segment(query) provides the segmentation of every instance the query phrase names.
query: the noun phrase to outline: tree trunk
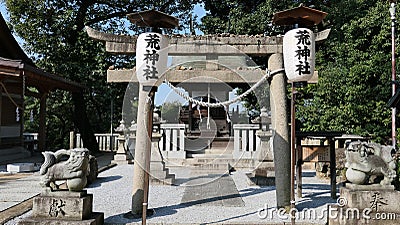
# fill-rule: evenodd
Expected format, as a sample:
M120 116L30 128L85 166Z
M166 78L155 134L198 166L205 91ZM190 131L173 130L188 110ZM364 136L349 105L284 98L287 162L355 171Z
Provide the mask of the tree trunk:
M86 107L83 94L82 92L75 92L77 93L72 93L72 98L74 105L74 110L73 117L75 126L77 127L80 133L81 137L83 141L83 146L89 150L91 154L98 152L99 152L99 147L93 131L86 112Z

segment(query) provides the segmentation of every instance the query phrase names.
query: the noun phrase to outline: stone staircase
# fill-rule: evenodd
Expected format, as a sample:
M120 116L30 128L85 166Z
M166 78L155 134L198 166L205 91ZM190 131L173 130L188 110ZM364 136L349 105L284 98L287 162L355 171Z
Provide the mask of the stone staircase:
M152 141L151 161L150 164L150 175L151 173L150 181L152 185L174 185L175 181L175 174L171 174L169 170L169 168L166 168L165 161L163 161L161 154L159 150L159 141L162 135L158 134L153 134Z
M183 161L182 165L192 168L192 170L201 171L206 171L212 173L227 173L234 170L241 169L246 169L250 170L254 168L254 164L253 160L249 159L233 159L233 137L216 137L210 145L203 149L196 151L188 151L187 155L187 159Z
M168 167L166 169L165 162L159 161L152 161L150 164L150 172L151 176L150 177L150 181L152 185L173 185L175 182L175 174L171 174Z

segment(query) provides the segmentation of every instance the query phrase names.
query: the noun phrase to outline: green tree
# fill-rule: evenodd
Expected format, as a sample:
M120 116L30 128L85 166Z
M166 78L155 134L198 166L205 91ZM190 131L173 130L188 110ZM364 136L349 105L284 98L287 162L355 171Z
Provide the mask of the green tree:
M386 1L349 0L327 0L321 1L307 0L303 1L295 0L280 1L276 0L255 1L231 0L222 2L205 0L205 8L209 11L202 21L202 26L205 33L217 33L228 32L236 34L260 34L273 35L282 34L292 27L279 27L271 24L273 13L279 11L296 7L301 3L329 13L326 19L319 25L312 29L316 31L331 27L331 32L327 40L317 46L317 55L316 68L319 72L319 80L318 84L302 88L296 102L297 112L296 116L302 130L307 131L337 131L372 136L375 141L384 142L390 134L390 109L385 105L391 96L390 75L391 66L390 61L390 16L388 10L390 4ZM266 67L267 58L252 58L259 66ZM256 100L249 98L245 100L248 107L256 108Z
M120 112L125 88L120 84L106 84L106 71L109 66L113 65L117 67L132 67L134 57L125 57L113 56L106 53L103 44L92 40L88 37L84 30L85 24L99 30L112 33L127 34L131 31L140 33L140 29L129 23L125 18L128 13L154 8L167 13L175 15L185 22L197 0L189 0L175 1L169 0L159 1L125 0L112 1L86 0L79 1L73 0L39 0L35 1L17 0L3 0L10 14L10 24L13 31L24 40L24 48L28 54L32 55L36 64L47 71L52 73L59 74L67 78L82 84L87 87L83 93L52 92L49 98L48 139L56 142L49 147L57 147L65 141L65 134L71 130L74 123L84 140L84 145L92 151L97 151L98 147L93 132L107 132L110 126L106 121L110 121L110 106L111 98L115 99L116 112ZM67 116L73 111L73 117Z
M286 9L298 1L278 0L254 0L250 1L246 0L237 0L219 1L205 0L205 8L208 12L205 17L202 18L202 23L201 28L205 34L225 33L240 34L250 34L248 35L263 34L271 35L282 32L282 28L272 26L271 21L274 12Z
M316 64L319 71L319 80L318 85L304 89L305 96L313 94L313 98L306 97L300 100L298 114L304 130L332 130L371 136L375 141L386 142L390 134L390 110L386 105L391 95L390 75L391 68L390 19L388 9L389 3L382 1L375 2L367 1L353 1L347 0L328 8L330 15L328 20L332 27L332 33L327 41L322 45L318 54L318 60Z
M162 119L166 120L167 123L179 123L179 112L181 107L181 103L177 101L173 101L175 102L164 102L161 107L161 115Z

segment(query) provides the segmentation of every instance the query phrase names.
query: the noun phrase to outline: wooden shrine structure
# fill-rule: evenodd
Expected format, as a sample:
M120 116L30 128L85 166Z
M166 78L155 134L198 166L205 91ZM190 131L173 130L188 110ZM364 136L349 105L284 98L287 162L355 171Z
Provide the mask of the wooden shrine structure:
M23 136L24 128L24 96L31 96L40 99L39 125L38 138L37 142L39 151L46 151L46 100L48 95L52 90L59 89L72 92L78 92L82 91L84 87L74 82L65 79L59 76L45 72L36 66L30 58L23 51L13 36L2 16L0 16L0 112L0 161L5 161L23 157L29 156L29 152L25 151L26 144ZM37 91L30 91L28 87L34 87Z

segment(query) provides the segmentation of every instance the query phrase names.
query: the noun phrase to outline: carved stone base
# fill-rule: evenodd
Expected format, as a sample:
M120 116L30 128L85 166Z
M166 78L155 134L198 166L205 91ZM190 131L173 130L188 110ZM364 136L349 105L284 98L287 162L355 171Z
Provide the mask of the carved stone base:
M274 178L275 178L275 174L274 163L273 161L262 161L264 162L259 162L256 166L255 170L254 171L255 176L265 177Z
M92 211L93 207L92 203L93 201L93 194L87 194L86 190L80 192L58 191L51 191L47 188L38 196L34 198L33 203L32 216L18 223L21 224L86 224L95 225L104 223L104 213L96 213Z
M133 164L134 160L132 159L131 158L128 154L121 154L117 153L114 155L114 159L110 162L112 163L120 165L127 164Z
M257 154L255 162L255 169L252 174L248 176L250 180L249 184L253 185L268 186L275 185L275 172L274 157L272 149L270 145L270 139L272 135L272 131L265 131L259 130L255 133L260 139L260 143L257 149Z
M394 225L399 223L400 217L400 206L398 202L400 198L400 192L395 190L393 186L390 185L384 186L378 184L374 185L364 185L346 184L347 186L340 189L340 197L337 204L330 205L330 210L328 210L328 221L330 225L356 225L360 224L381 225Z
M122 136L121 136L117 138L118 144L118 148L113 160L112 159L111 163L120 164L131 164L133 163L133 159L132 158L125 149L125 138Z

